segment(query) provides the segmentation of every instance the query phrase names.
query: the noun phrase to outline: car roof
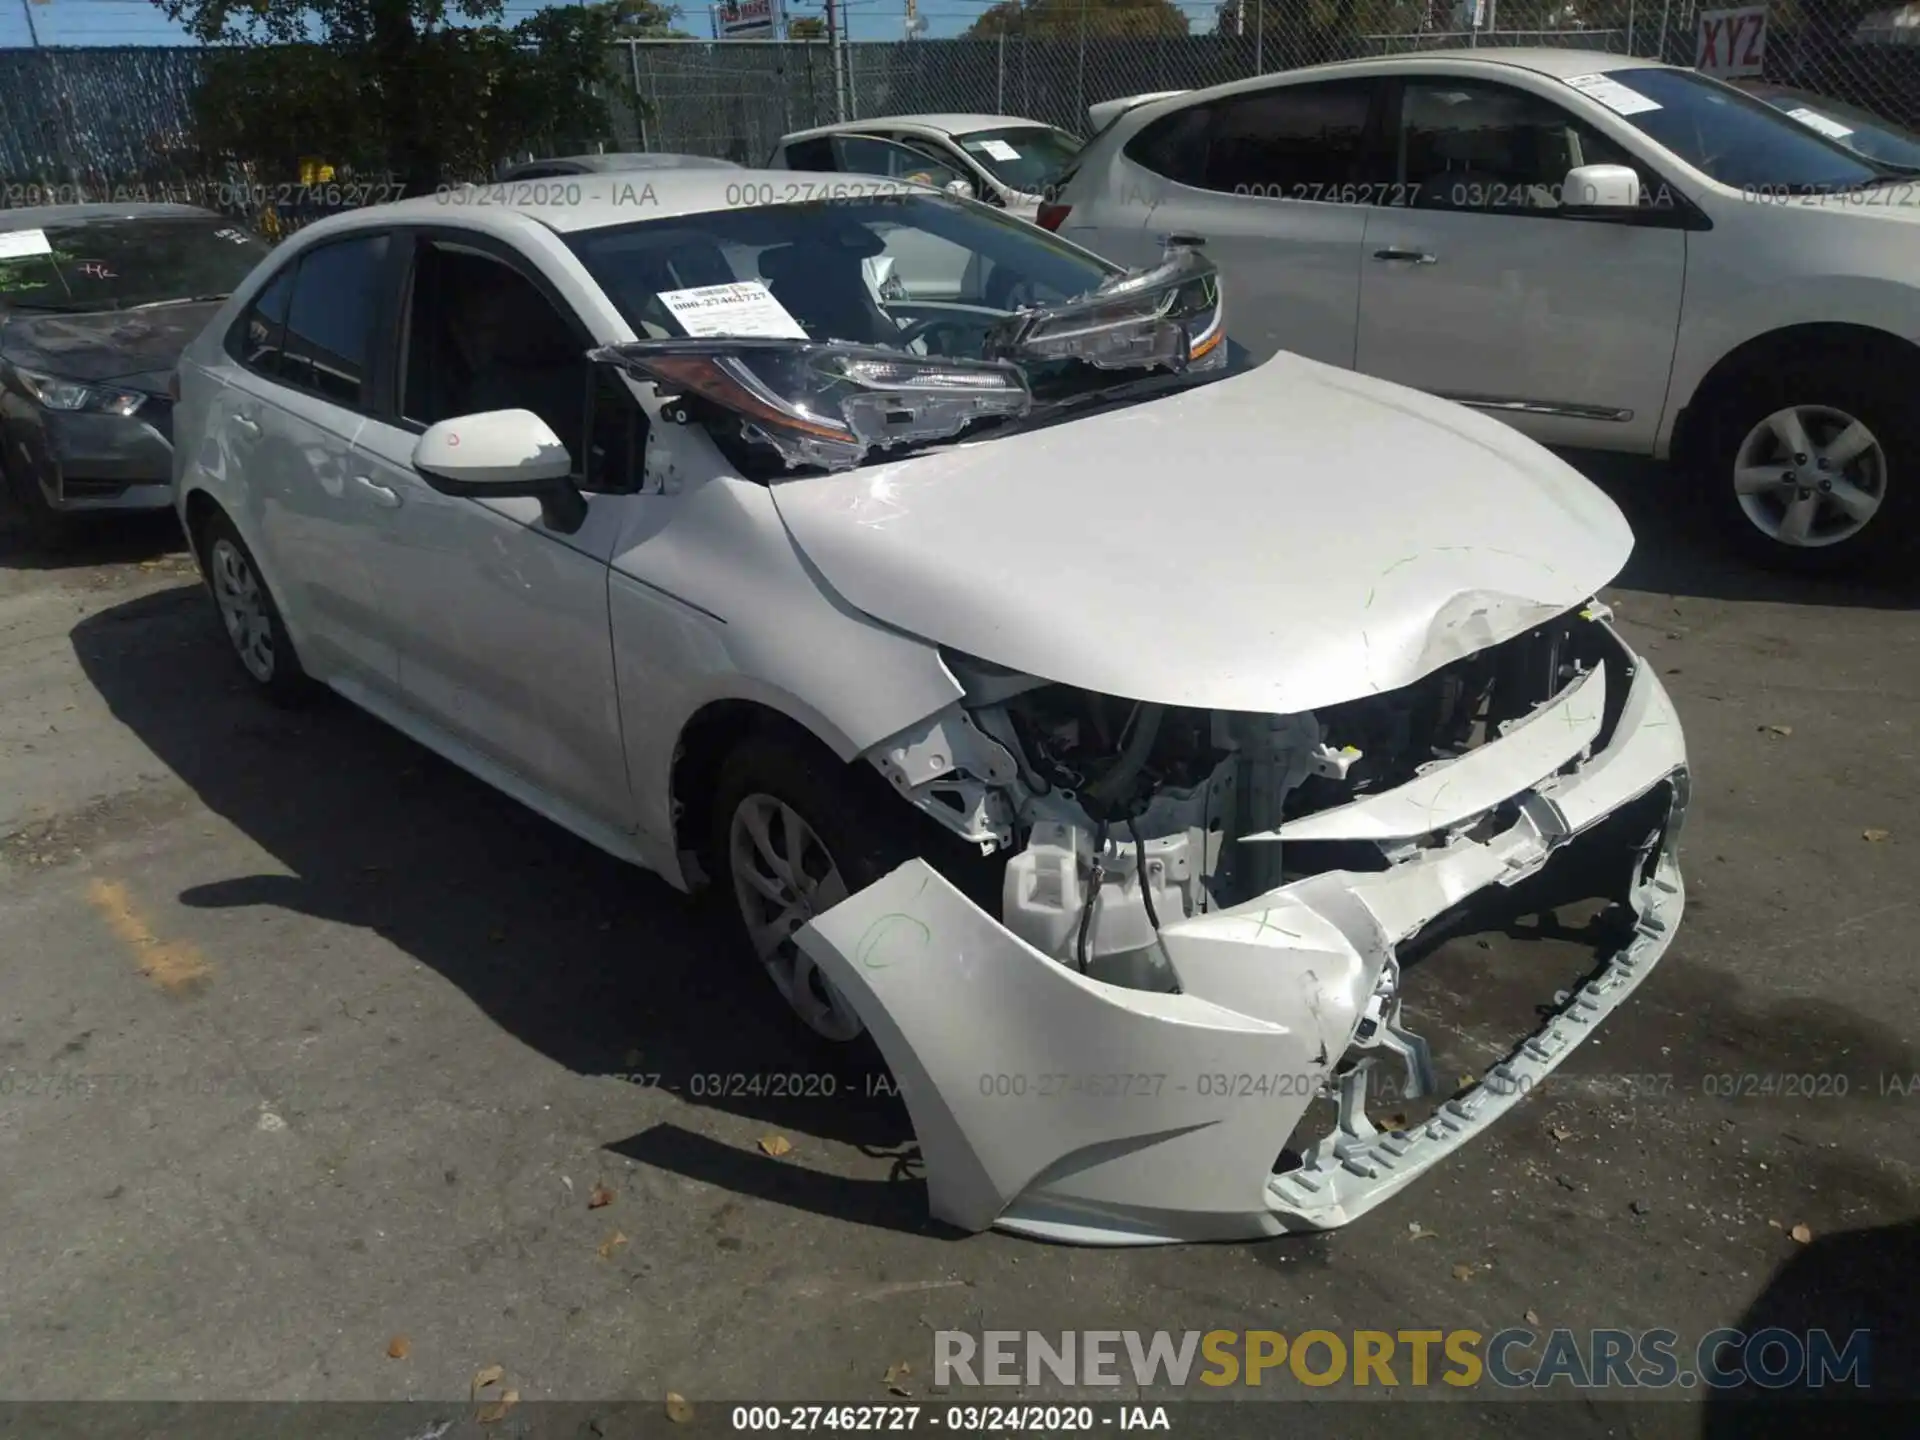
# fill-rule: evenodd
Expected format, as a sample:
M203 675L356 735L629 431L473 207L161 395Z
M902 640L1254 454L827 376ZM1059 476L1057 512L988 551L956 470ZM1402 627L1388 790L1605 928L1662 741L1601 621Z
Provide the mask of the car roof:
M1122 110L1113 120L1145 120L1185 108L1199 101L1340 76L1389 74L1399 69L1421 67L1436 61L1469 63L1491 69L1516 69L1562 80L1583 75L1638 69L1678 69L1663 62L1599 51L1556 47L1492 47L1431 49L1341 61L1267 74L1182 92Z
M213 211L189 205L166 203L84 203L65 205L0 209L0 231L42 228L119 219L180 218L221 218Z
M807 198L797 193L795 171L713 167L672 169L584 176L564 189L579 196L573 203L556 203L550 189L527 187L524 193L497 184L450 188L436 194L358 208L302 228L298 239L395 224L463 225L467 228L498 231L508 217L537 221L563 234L753 206L757 195L768 197L762 205ZM894 195L905 189L938 196L933 187L869 176L876 194ZM863 177L839 176L831 187L820 186L820 199L847 199L847 187Z
M734 162L718 158L671 152L600 152L575 155L540 157L515 163L505 168L504 173L509 174L524 168L546 165L575 165L588 172L620 171L646 169L701 168L738 168Z
M975 113L926 113L865 118L855 121L840 122L791 133L782 137L781 145L797 140L838 133L854 133L887 128L911 128L957 136L1013 128L1058 128L1041 121L1025 117Z

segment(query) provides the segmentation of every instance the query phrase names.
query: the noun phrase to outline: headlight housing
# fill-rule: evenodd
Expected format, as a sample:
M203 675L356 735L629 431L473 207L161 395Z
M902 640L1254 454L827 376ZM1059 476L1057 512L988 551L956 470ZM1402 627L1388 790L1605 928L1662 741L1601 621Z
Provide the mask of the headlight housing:
M148 397L142 393L75 381L16 366L11 367L26 393L45 409L64 412L89 412L130 416L141 408Z

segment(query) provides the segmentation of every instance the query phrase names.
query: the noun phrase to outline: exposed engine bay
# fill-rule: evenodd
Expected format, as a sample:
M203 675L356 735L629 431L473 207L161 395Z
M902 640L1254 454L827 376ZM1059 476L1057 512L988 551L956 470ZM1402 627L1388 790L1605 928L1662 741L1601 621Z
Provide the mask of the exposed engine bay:
M1097 696L947 653L965 698L867 754L898 792L1001 869L997 915L984 886L959 883L924 854L810 920L795 938L867 1024L900 1085L922 1147L934 1215L968 1229L994 1227L1065 1242L1109 1244L1245 1237L1340 1226L1375 1207L1510 1110L1641 983L1666 950L1685 903L1676 850L1689 792L1683 736L1665 691L1593 603L1431 670L1415 683L1300 714L1258 716ZM1423 945L1467 902L1591 863L1619 904L1624 942L1573 988L1541 998L1547 1021L1464 1088L1441 1087L1427 1041L1403 1022L1402 947ZM1397 1102L1425 1097L1437 1108L1379 1129L1368 1103L1383 1066ZM1310 1104L1326 1099L1337 1117L1318 1139L1302 1133Z
M1452 837L1446 827L1390 846L1278 840L1273 834L1286 823L1398 789L1471 753L1598 667L1605 652L1604 613L1588 607L1437 670L1410 686L1299 715L1265 716L1160 706L1042 682L953 654L947 663L968 692L957 725L950 715L925 746L888 746L875 762L929 814L988 852L1007 852L1002 921L1025 941L1084 974L1137 989L1172 989L1175 981L1154 941L1162 923L1232 906L1285 882L1331 869L1381 869L1406 849L1444 844ZM911 784L912 762L928 749L951 760L949 771L921 785ZM1595 740L1601 744L1612 726L1604 719Z

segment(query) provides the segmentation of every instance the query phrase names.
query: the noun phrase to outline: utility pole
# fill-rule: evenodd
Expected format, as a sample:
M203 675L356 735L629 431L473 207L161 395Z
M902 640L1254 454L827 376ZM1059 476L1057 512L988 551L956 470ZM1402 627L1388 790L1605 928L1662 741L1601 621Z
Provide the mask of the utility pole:
M33 0L22 0L23 10L25 14L32 47L38 49L40 44L32 11Z
M835 0L826 0L826 21L833 65L836 124L846 121L846 103L842 53L842 42L839 11Z

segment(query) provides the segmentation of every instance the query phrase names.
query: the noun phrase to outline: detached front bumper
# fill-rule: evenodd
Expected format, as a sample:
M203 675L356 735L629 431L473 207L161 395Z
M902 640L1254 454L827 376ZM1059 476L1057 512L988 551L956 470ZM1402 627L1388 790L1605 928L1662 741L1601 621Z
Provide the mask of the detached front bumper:
M1669 945L1685 905L1676 849L1689 791L1683 737L1669 698L1653 673L1620 645L1617 656L1491 743L1398 789L1284 826L1273 839L1374 839L1394 862L1380 871L1318 873L1238 905L1165 925L1160 935L1179 993L1133 990L1086 977L1029 946L916 859L816 918L796 937L866 1022L906 1100L922 1151L933 1214L965 1230L999 1228L1063 1242L1125 1244L1248 1238L1340 1226L1378 1205L1510 1110L1643 981ZM1573 851L1599 846L1636 921L1631 939L1558 1007L1552 1019L1420 1126L1381 1133L1366 1116L1368 1078L1381 1061L1405 1066L1403 1096L1433 1089L1425 1044L1400 1024L1398 948L1466 901L1513 886ZM1282 1174L1274 1167L1312 1100L1324 1094L1339 1102L1336 1128ZM1606 682L1627 687L1609 725Z

